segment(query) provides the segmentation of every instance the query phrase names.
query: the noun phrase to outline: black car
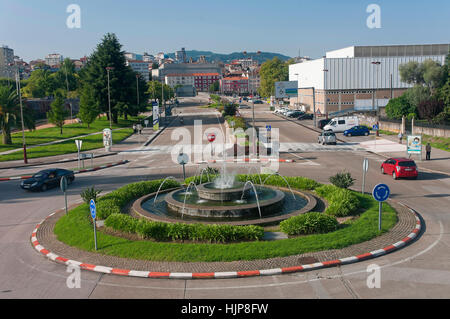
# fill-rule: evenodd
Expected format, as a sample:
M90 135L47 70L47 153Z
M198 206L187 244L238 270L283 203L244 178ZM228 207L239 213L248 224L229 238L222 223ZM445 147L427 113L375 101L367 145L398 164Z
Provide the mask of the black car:
M305 114L301 114L300 117L299 115L297 119L300 120L304 120L308 119L312 120L313 118L313 114L307 113L303 113Z
M317 124L319 129L323 129L324 126L328 124L331 120L332 119L323 119L319 121L318 122Z
M255 104L263 104L263 101L259 100L255 100L254 103Z
M302 111L294 111L290 113L287 116L291 118L293 118L298 117L303 115L305 113Z
M38 190L45 191L50 188L57 187L60 185L61 177L65 176L69 185L74 181L75 177L73 171L62 169L47 169L38 172L32 176L32 177L21 182L20 187L26 190Z

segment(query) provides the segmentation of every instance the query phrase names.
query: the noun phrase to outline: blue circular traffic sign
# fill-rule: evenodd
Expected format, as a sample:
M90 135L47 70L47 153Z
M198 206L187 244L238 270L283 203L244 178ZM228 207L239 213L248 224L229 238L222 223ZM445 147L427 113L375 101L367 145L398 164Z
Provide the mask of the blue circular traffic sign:
M92 199L91 198L90 205L90 210L91 216L94 220L96 216L96 208L95 201Z
M374 199L379 202L383 202L387 200L388 199L390 194L390 190L388 186L385 184L379 184L375 186L372 193Z

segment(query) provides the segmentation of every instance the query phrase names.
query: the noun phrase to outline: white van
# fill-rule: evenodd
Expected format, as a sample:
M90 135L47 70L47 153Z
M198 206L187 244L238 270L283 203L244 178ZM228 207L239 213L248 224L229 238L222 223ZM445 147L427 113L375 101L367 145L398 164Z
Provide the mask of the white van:
M333 118L328 124L324 126L323 130L325 131L342 132L351 128L359 125L359 120L357 116L351 116L347 117L341 117Z

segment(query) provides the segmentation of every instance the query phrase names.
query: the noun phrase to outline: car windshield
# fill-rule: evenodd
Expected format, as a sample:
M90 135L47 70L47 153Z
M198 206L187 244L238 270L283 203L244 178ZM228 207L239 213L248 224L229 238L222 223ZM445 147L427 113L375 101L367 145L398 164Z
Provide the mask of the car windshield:
M39 172L35 174L31 177L38 179L45 178L48 174L44 172Z
M415 162L411 161L402 161L404 162L399 162L398 165L402 167L407 167L416 166Z

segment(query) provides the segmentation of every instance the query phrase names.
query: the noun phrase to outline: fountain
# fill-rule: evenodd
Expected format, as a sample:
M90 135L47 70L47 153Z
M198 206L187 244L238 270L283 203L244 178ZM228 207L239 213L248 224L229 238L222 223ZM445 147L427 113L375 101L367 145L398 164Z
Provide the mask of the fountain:
M239 181L235 173L227 171L226 162L226 149L223 153L224 160L219 175L210 181L207 169L202 169L199 175L184 188L160 192L162 185L156 194L149 194L137 200L133 205L134 211L146 218L168 222L197 222L239 224L265 224L280 221L294 215L309 211L316 205L316 201L311 195L301 192L292 190L286 179L281 176L287 184L289 190L278 187L264 185L268 178L263 181L258 173L260 185L256 185L254 180ZM204 173L208 174L208 182L202 183ZM156 203L159 194L163 199ZM199 176L201 183L197 185L194 181L198 181Z

